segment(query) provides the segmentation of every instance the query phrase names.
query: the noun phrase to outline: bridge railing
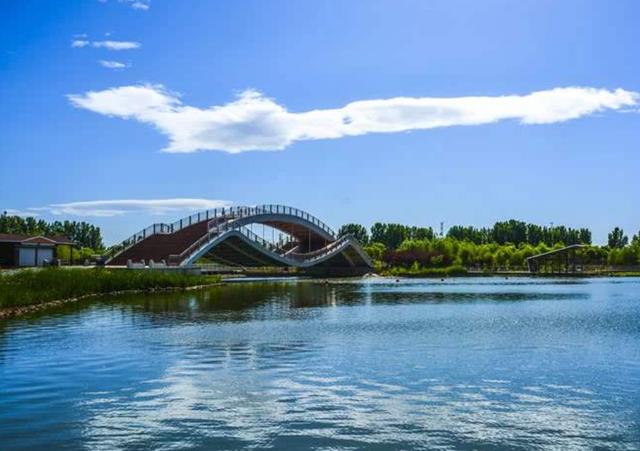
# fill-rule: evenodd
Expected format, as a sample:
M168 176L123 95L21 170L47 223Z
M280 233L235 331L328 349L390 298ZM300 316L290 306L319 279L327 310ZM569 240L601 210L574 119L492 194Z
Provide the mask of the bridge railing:
M283 206L264 206L260 207L237 207L232 210L225 209L223 218L227 219L212 226L210 221L208 232L193 243L180 254L168 256L170 264L179 264L188 260L196 254L213 239L229 231L237 231L266 250L276 254L280 257L292 261L309 263L318 260L342 247L348 245L350 240L354 239L353 235L344 235L321 249L305 253L297 253L291 249L287 251L287 246L296 240L274 243L266 240L251 230L248 225L243 225L236 222L237 218L269 212L289 214L290 207L279 209Z
M172 234L192 225L205 221L209 221L209 231L218 229L223 224L230 226L232 221L251 216L266 214L282 214L294 216L305 220L315 225L332 236L336 235L329 226L312 215L298 208L275 204L248 207L244 206L228 207L223 207L207 210L193 214L169 224L163 223L156 223L132 235L118 244L111 247L109 252L113 256L123 252L148 237L159 234ZM206 234L203 238L210 235Z
M171 225L163 223L156 223L135 233L120 243L111 247L109 252L112 254L122 252L130 247L152 235L159 234L167 234L171 233Z
M221 208L208 210L191 215L169 224L163 223L156 223L135 233L118 244L111 247L110 250L112 255L123 252L139 242L151 236L159 234L171 234L197 223L207 220L214 217L223 217L230 208L225 208Z
M350 235L344 235L335 241L322 248L318 249L314 251L303 253L292 253L287 256L298 261L313 261L318 259L332 252L337 248L344 245L352 236Z
M260 246L284 258L294 259L299 261L304 260L306 256L310 257L319 256L331 251L336 245L344 242L345 237L333 242L328 246L320 250L305 254L290 253L285 250L290 241L275 243L266 240L255 233L246 225L238 225L232 222L224 223L212 228L204 235L179 254L170 256L170 263L179 264L188 259L201 250L202 247L218 236L224 233L232 230L240 233Z
M277 254L282 256L286 254L286 249L288 245L293 243L297 243L297 240L280 240L274 243L266 240L254 232L246 226L237 228L237 230L251 240L255 242L265 248Z
M294 207L275 204L269 204L265 205L248 207L232 207L227 210L227 217L231 220L241 219L246 217L271 214L282 214L297 217L313 224L331 236L335 236L335 232L326 224L317 218L304 211ZM217 221L211 221L209 228L219 227L220 223ZM210 219L216 219L214 217ZM224 214L224 209L222 209Z

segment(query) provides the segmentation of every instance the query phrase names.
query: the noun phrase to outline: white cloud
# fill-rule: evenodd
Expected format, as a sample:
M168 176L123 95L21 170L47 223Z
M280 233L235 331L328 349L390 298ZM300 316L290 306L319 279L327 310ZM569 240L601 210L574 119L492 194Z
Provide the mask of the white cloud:
M136 49L141 47L140 43L133 41L123 41L105 40L103 41L93 41L92 46L96 48L105 48L109 50L117 51L124 50Z
M119 3L125 4L136 10L142 10L144 11L149 10L150 6L151 0L119 0ZM109 1L107 0L97 0L101 3L106 3Z
M107 68L116 70L119 69L123 69L129 67L127 64L116 61L104 60L99 60L99 64L104 67Z
M82 48L89 45L90 43L89 41L82 39L76 39L72 41L71 46L73 48Z
M186 153L202 150L217 150L233 153L254 150L282 150L296 141L330 139L374 133L390 133L453 126L488 124L509 119L525 124L548 124L567 121L607 110L619 110L638 105L640 98L638 93L621 89L611 90L582 87L557 88L523 95L458 97L448 98L422 97L415 98L407 97L357 101L336 109L313 110L298 113L290 112L282 105L254 90L245 91L235 100L224 105L205 108L184 105L176 94L166 91L162 85L140 85L120 87L67 96L74 106L105 115L135 120L152 125L169 138L168 152Z
M195 198L174 198L172 199L156 199L138 200L134 199L116 200L101 200L51 204L45 207L33 208L29 210L46 212L56 215L67 215L87 217L105 217L120 216L129 213L144 213L156 215L162 215L181 211L186 212L203 210L224 207L231 205L230 201Z
M111 40L95 41L91 41L84 39L74 39L71 44L71 48L83 48L89 46L96 48L103 48L114 51L137 49L141 47L141 45L139 42L131 41L119 41Z
M150 7L150 3L151 2L147 1L138 0L138 1L129 2L131 7L131 8L139 10L148 10Z
M62 215L62 214L84 216L116 216L134 212L144 212L156 215L182 211L196 211L222 207L230 205L228 201L204 199L176 198L174 199L130 200L106 200L77 202L58 204L52 204L49 208L53 214Z

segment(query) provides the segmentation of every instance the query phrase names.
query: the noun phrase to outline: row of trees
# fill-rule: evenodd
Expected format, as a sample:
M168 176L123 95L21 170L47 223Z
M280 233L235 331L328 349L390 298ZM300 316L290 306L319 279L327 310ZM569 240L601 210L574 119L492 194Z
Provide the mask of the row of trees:
M478 244L488 244L492 243L503 244L511 243L515 245L528 244L534 246L541 244L552 246L559 242L566 245L579 244L591 244L592 238L591 231L586 228L575 229L563 226L542 226L515 220L496 222L491 228L478 228L471 226L454 225L448 230L446 236L459 241L466 241ZM346 224L339 229L339 235L352 234L363 244L374 243L383 243L387 249L396 249L406 240L432 240L436 237L431 227L420 227L410 226L394 223L378 223L373 224L369 233L365 227L359 224Z
M453 226L447 231L447 236L461 241L468 241L478 244L486 244L490 243L505 244L510 243L515 245L526 244L536 246L542 243L551 246L557 243L562 243L566 245L581 244L591 244L592 240L591 230L585 228L575 229L563 226L542 226L515 220L494 223L492 228L476 228L472 226Z
M380 243L369 244L366 248L367 252L375 259L391 267L409 267L415 265L422 267L432 267L463 266L468 268L489 269L499 268L510 269L524 269L528 257L563 247L564 243L558 243L551 247L541 243L536 246L525 244L520 245L491 243L487 244L478 244L468 241L461 241L447 237L430 240L408 240L404 242L395 250L387 249ZM635 266L640 265L640 238L634 238L629 245L622 248L611 248L607 246L591 246L577 250L577 254L580 264L600 266L608 265L619 266Z
M52 236L64 236L72 240L82 247L90 248L94 250L102 250L104 247L100 228L91 224L85 222L67 221L69 220L48 222L41 219L37 220L32 217L28 217L24 218L19 216L9 215L5 211L0 217L0 233Z
M359 224L346 224L341 227L338 232L339 237L350 234L356 237L362 244L375 243L383 243L387 248L394 249L401 245L405 240L429 240L434 239L435 235L431 227L422 227L410 226L394 223L381 223L377 222L372 226L370 235L365 227Z
M365 248L373 259L389 267L444 267L458 265L470 268L502 268L517 269L524 268L528 257L573 244L591 244L591 232L587 229L574 229L562 226L552 227L544 227L513 220L497 223L491 228L478 229L473 227L453 226L444 237L436 237L431 228L410 227L398 224L375 223L370 232L363 226L358 224L347 224L339 229L339 235L352 234L360 241L365 244ZM608 246L591 246L579 250L579 257L584 264L599 265L640 265L640 231L629 241L623 230L617 227L609 235Z

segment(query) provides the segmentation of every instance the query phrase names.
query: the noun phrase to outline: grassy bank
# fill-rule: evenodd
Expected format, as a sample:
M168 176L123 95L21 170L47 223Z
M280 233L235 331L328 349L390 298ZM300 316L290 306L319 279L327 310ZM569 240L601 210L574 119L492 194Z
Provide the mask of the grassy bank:
M0 308L17 307L38 304L56 300L75 298L82 296L132 290L148 290L170 288L183 288L220 282L219 276L208 276L156 271L135 271L116 269L70 269L48 268L40 270L26 270L0 275Z
M398 267L394 267L381 271L382 275L390 276L411 277L443 277L464 276L468 274L468 272L463 266L448 266L450 267L436 268L430 268L414 267L408 268Z

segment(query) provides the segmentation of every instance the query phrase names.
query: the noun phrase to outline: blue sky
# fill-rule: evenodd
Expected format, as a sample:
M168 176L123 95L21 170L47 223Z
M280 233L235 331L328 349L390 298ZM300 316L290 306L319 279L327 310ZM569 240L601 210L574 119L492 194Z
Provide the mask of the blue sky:
M637 57L639 2L539 1L413 1L231 2L150 0L22 1L0 5L0 209L36 213L45 218L86 220L102 226L107 242L116 242L152 222L169 221L223 201L238 205L278 203L302 207L337 228L342 223L388 221L431 226L460 224L487 225L507 219L591 227L596 242L603 242L612 226L620 225L630 234L639 231L640 143L640 62Z

